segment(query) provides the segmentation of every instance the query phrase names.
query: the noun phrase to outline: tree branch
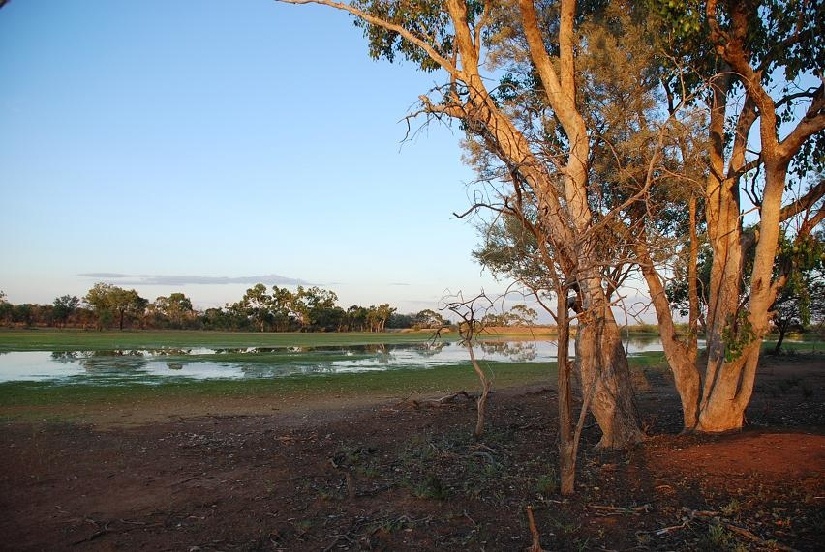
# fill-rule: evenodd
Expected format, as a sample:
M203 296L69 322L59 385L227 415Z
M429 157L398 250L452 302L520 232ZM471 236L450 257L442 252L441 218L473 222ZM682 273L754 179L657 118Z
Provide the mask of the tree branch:
M786 160L790 160L792 156L796 154L804 142L812 135L825 129L825 77L821 77L822 83L814 93L812 100L805 115L798 124L779 145L782 158Z
M278 2L298 5L313 4L324 5L338 10L347 12L356 17L376 26L395 32L411 43L423 49L431 59L437 63L440 67L452 75L461 75L462 73L457 67L439 53L434 47L418 37L403 26L389 22L358 9L349 4L338 2L331 0L274 0Z
M783 207L780 211L780 221L785 221L794 216L809 209L820 199L825 195L825 179L824 179L810 189L807 193L790 204Z

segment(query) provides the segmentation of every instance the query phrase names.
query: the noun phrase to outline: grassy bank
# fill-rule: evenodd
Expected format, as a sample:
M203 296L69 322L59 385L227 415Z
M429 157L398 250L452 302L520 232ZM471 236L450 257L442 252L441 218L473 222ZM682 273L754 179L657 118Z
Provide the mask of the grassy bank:
M158 385L131 383L118 386L64 385L47 382L9 382L0 384L0 406L42 405L64 403L112 402L145 398L172 398L188 396L212 397L276 396L336 393L348 395L378 392L399 395L464 389L471 390L478 386L476 377L469 365L450 365L427 369L403 369L375 372L290 376L277 378L194 380L172 379ZM485 367L494 379L496 388L505 388L510 386L554 382L556 375L555 364L533 363L487 363Z
M210 348L273 347L316 347L320 346L409 343L428 340L433 336L428 332L388 333L255 333L188 331L122 331L38 330L2 330L0 334L0 352L17 351L72 351L121 350L204 347ZM445 334L442 339L458 339L455 335Z
M326 397L360 397L377 395L396 397L435 395L463 390L475 391L479 385L469 361L456 364L427 368L403 368L372 372L302 375L262 378L196 380L174 377L162 378L151 383L125 381L116 385L70 384L63 382L9 382L0 384L0 417L7 419L23 419L41 415L45 409L58 418L64 409L70 418L73 410L89 408L150 408L159 402L202 403L224 400L236 402L304 398L319 401ZM97 332L36 330L32 331L0 331L0 353L12 351L102 351L119 350L170 349L168 360L176 359L174 350L190 348L309 347L366 345L379 343L394 344L426 341L430 336L426 333L348 334L297 334L193 332ZM549 360L545 363L513 363L483 362L494 384L494 390L537 385L555 386L557 365ZM221 360L228 362L291 362L285 355L221 353ZM648 353L631 358L631 362L638 367L660 366L663 359L661 353ZM214 360L215 355L184 355L180 361L191 362ZM314 354L310 352L298 354L304 360Z
M291 376L266 379L239 379L189 380L172 378L157 385L130 383L116 386L68 385L51 382L9 382L0 384L0 417L17 419L38 416L44 406L53 411L61 408L129 405L158 401L258 400L263 399L274 400L299 397L310 397L314 400L322 400L324 396L351 397L378 395L398 397L433 395L463 390L474 391L480 386L469 362L426 369L399 369L376 372ZM537 385L555 387L557 375L556 363L488 363L482 363L492 380L494 391ZM662 368L663 358L661 353L646 353L630 358L633 367Z

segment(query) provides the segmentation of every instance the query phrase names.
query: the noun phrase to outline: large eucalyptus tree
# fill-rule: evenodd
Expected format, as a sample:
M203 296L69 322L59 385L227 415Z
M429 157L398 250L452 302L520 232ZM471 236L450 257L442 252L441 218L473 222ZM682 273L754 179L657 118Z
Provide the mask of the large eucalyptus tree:
M585 389L592 389L591 409L602 431L600 447L619 448L638 442L642 437L635 408L626 357L608 297L600 249L601 232L596 231L590 182L590 132L577 95L577 2L564 0L557 5L537 5L531 0L482 2L461 0L423 0L401 1L359 0L340 2L329 0L283 0L295 4L317 3L351 13L363 28L373 57L391 60L403 55L426 71L442 71L445 83L421 97L421 113L438 119L456 120L466 132L468 148L483 149L504 173L511 191L500 198L508 209L527 209L535 213L535 226L549 262L559 269L565 286L579 295L577 363ZM498 86L498 73L514 66L529 67L536 84L538 112L529 117L529 105L504 101Z
M638 258L656 307L663 343L683 403L686 430L723 431L741 427L751 398L762 339L770 327L771 308L794 267L792 262L776 264L781 235L793 235L798 249L809 247L812 233L825 217L822 200L825 190L821 175L825 137L825 44L821 39L825 10L822 2L757 0L710 2L656 2L667 26L660 35L671 58L689 69L679 86L670 89L674 95L687 90L707 106L707 118L701 198L710 261L704 318L708 352L706 360L699 361L694 333L686 339L677 337L665 291L664 274L642 247ZM695 321L699 303L696 272L688 274L691 321ZM690 263L697 263L695 243Z

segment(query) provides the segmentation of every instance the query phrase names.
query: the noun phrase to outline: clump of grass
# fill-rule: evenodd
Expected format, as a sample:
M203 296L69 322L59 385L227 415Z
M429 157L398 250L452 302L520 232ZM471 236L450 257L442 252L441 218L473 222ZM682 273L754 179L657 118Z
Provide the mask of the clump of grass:
M732 499L729 503L720 509L723 516L728 517L732 517L736 515L740 512L742 507L738 500Z
M542 495L551 495L557 493L559 489L559 479L555 471L551 468L550 472L539 477L536 483L536 491Z
M726 551L731 552L748 552L748 547L739 542L731 531L719 523L711 523L708 527L707 533L701 537L697 544L697 549L710 552Z
M413 489L413 494L418 498L424 499L443 500L447 498L448 492L440 478L434 474L429 474L424 481Z

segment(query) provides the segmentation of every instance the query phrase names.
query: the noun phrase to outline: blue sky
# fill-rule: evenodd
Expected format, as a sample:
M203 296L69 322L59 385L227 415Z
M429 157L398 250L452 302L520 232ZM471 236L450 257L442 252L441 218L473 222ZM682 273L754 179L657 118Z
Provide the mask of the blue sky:
M182 291L201 308L237 301L254 282L283 285L299 281L337 292L341 305L390 303L406 313L436 307L447 293L499 292L504 288L473 262L470 252L479 240L472 225L451 215L467 209L473 172L461 163L460 131L433 125L402 144L407 128L402 119L440 76L417 73L411 65L371 61L360 32L347 15L319 7L282 5L270 0L220 1L14 0L0 11L0 199L0 286L11 303L49 303L63 294L82 296L98 280L134 289L147 299Z

